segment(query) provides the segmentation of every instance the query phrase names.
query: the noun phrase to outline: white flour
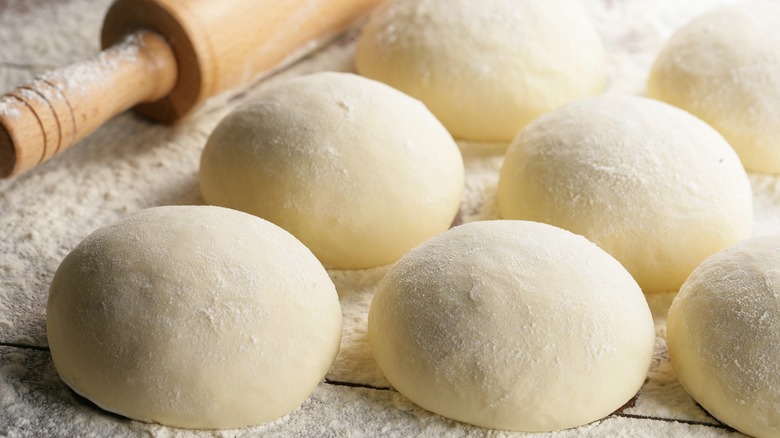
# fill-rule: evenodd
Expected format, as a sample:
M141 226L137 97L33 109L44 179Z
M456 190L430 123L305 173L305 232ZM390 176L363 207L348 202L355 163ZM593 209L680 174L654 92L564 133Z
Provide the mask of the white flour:
M4 116L12 119L19 116L20 112L15 106L15 99L7 97L2 97L0 100L0 116Z
M0 181L0 343L46 347L45 310L49 282L60 261L80 240L95 229L145 208L158 205L203 203L196 181L200 152L210 131L228 112L257 93L263 84L232 98L214 99L195 115L173 127L152 124L127 113L114 119L86 140L38 168L13 179ZM372 360L365 335L367 313L374 287L387 269L383 267L370 270L330 272L341 296L345 325L341 351L324 384L298 411L272 424L248 430L219 432L216 436L238 436L261 433L276 436L314 436L507 435L471 427L421 411L392 390ZM0 345L0 435L22 436L127 435L148 434L158 436L212 435L128 421L101 412L73 394L58 380L46 351ZM10 0L0 3L0 88L4 91L49 68L94 56L107 0ZM606 41L609 67L608 92L642 94L647 73L657 51L672 31L700 12L729 0L580 0ZM673 295L650 296L660 337L653 369L638 397L612 417L578 429L560 432L554 436L682 436L724 436L735 433L715 422L690 399L675 380L665 353L665 312ZM505 144L460 143L466 165L466 191L457 222L497 218L495 192ZM780 233L780 177L751 175L755 201L755 235ZM352 70L352 38L346 38L267 81L322 70ZM366 385L378 388L353 388Z
M64 68L44 73L38 78L53 84L59 84L58 88L63 90L68 95L88 95L88 87L97 82L104 81L124 63L131 63L138 57L139 45L141 41L137 34L131 34L119 41L110 52L102 52L89 62L80 63Z

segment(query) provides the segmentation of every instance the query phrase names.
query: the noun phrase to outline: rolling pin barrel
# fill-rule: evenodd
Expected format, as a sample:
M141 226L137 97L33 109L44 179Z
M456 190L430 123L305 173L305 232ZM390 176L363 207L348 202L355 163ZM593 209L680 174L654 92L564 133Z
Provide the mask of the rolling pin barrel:
M316 43L343 30L352 22L369 11L380 0L117 0L111 5L104 22L102 36L104 51L93 60L43 75L32 82L0 97L0 177L12 176L37 165L85 137L109 119L131 107L150 119L170 124L187 115L207 98L229 90L239 89L295 54L300 55L317 47Z

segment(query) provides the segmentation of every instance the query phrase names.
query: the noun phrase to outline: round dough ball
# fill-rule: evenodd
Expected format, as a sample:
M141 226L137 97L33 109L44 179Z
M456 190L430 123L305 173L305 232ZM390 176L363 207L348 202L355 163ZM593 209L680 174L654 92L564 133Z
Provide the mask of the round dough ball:
M484 427L525 431L549 431L582 425L606 416L626 403L644 383L656 341L650 310L636 282L616 260L584 238L545 224L517 221L474 222L453 229L410 251L394 266L380 284L370 308L368 334L375 360L393 386L416 404L435 413Z
M668 348L673 369L685 389L713 416L744 433L757 437L780 437L780 235L747 240L710 257L695 270L677 295L668 313L667 326Z
M510 140L534 118L569 101L599 93L605 85L605 57L603 43L578 4L568 0L396 0L380 6L373 14L358 40L355 61L359 73L386 83L423 101L455 137L476 140Z
M445 129L421 103L383 84L351 74L328 72L292 79L267 88L257 99L226 117L210 136L201 158L200 185L206 202L248 212L273 222L296 236L328 267L347 269L367 268L394 262L410 248L449 228L458 210L464 185L464 168L459 149Z
M648 95L684 109L703 119L719 131L733 145L747 170L780 174L780 65L780 2L762 2L733 5L704 14L677 32L664 47L654 65L647 85Z
M500 212L503 218L532 220L552 224L584 236L618 259L634 277L645 292L677 291L686 278L701 261L718 251L750 236L752 224L752 193L748 178L734 151L714 129L684 111L654 100L636 97L603 96L572 103L541 117L522 132L508 149L499 179L498 196Z
M52 281L47 312L47 333L54 364L61 378L75 391L105 409L135 419L186 428L237 428L271 421L294 410L314 391L334 360L340 344L342 315L333 283L311 252L284 230L252 215L216 207L178 207L153 208L92 233L63 260Z

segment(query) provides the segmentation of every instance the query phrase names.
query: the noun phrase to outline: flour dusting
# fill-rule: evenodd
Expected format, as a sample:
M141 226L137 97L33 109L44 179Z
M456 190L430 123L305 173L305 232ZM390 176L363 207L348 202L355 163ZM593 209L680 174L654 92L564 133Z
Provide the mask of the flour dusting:
M138 34L130 34L125 37L109 50L101 52L92 60L80 63L57 70L45 73L37 78L40 80L60 85L66 92L84 96L88 94L93 83L105 81L124 63L131 63L137 59L141 39Z
M0 98L0 116L10 118L12 119L20 116L22 114L17 107L18 103L16 99L9 97L4 96Z

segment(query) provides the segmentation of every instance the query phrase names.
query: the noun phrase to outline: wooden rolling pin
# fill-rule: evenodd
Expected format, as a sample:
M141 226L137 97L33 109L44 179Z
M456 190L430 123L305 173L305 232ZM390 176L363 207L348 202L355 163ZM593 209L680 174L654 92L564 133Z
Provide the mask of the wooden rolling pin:
M295 53L313 49L316 42L340 32L356 19L368 12L380 0L116 0L109 9L102 30L102 52L92 60L42 75L32 82L0 97L0 177L8 177L33 167L79 141L112 117L134 106L137 112L153 120L171 124L189 113L207 98L232 89L239 89Z

